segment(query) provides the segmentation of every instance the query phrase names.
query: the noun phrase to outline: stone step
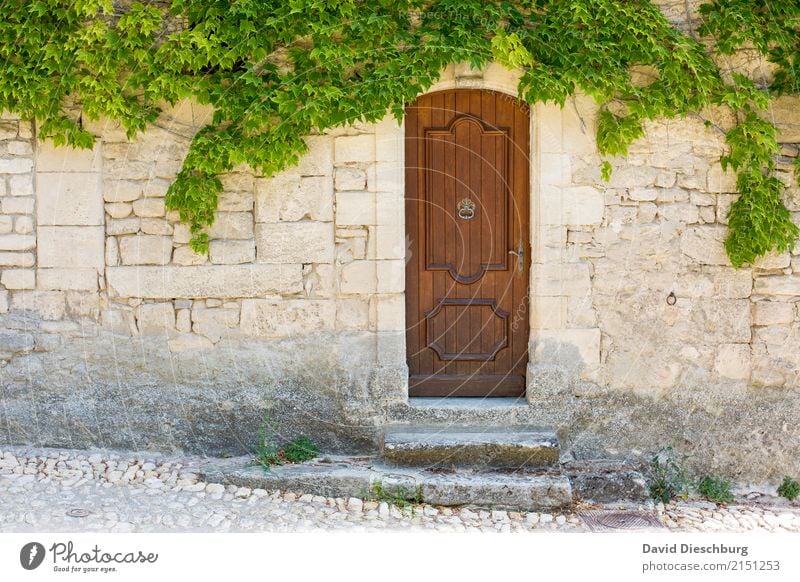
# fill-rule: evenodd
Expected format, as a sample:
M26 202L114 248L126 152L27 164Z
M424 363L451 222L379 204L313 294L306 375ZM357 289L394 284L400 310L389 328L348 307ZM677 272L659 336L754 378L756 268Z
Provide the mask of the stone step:
M323 459L295 465L276 466L267 471L260 467L247 466L245 458L217 460L208 463L197 473L207 482L244 487L286 491L346 499L354 497L394 503L403 499L414 502L445 506L460 506L467 505L528 511L557 509L569 506L573 503L572 487L568 477L551 470L527 470L520 473L462 470L449 472L405 467L391 467L370 458L327 457Z
M550 467L558 464L560 451L558 439L553 431L525 426L513 426L491 427L471 425L443 425L420 426L397 425L387 427L384 438L383 459L387 465L403 467L493 469L513 469Z

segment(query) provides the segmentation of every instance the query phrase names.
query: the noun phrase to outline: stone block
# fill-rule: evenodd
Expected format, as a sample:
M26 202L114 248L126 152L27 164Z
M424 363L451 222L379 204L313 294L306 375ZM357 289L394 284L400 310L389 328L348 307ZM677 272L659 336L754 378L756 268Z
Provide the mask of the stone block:
M593 225L602 223L605 206L602 192L593 187L581 186L576 187L568 187L562 189L563 211L563 224L570 225Z
M283 300L247 299L242 302L241 321L241 329L243 333L253 336L271 338L295 337L318 331L333 330L336 319L336 305L335 301L317 300Z
M16 140L14 141L10 141L6 143L7 150L9 154L17 156L28 156L33 154L33 149L30 142L21 140Z
M103 198L101 194L99 173L38 173L37 178L37 221L40 226L55 225L73 226L102 225L104 218Z
M347 294L368 294L375 293L377 289L377 272L376 261L362 260L356 260L342 266L340 278L340 292Z
M378 293L403 293L405 290L405 260L381 260L376 262L377 287L376 289Z
M0 252L0 267L32 267L35 263L35 255L31 253L15 252Z
M123 265L166 265L171 261L172 253L172 238L167 236L142 235L120 237L119 244L121 261Z
M533 284L534 294L538 296L551 296L581 297L588 295L591 289L590 268L587 263L570 263L566 264L546 264L533 266Z
M0 215L0 234L7 234L13 232L13 217L11 216Z
M608 183L608 187L615 188L643 188L654 185L661 172L656 168L648 166L622 166L613 170L611 177Z
M174 230L173 226L169 222L162 218L142 218L140 224L140 230L145 234L167 236L172 235Z
M542 152L549 153L560 153L564 151L562 139L562 110L557 104L551 103L542 103L540 102L535 105L537 123L539 134L539 146Z
M756 294L782 296L800 296L800 275L783 275L779 276L759 277L755 279L753 292Z
M0 200L0 210L5 214L32 214L35 207L34 198L26 197L7 197Z
M788 252L777 254L774 251L766 255L759 257L754 261L753 266L755 269L764 270L771 270L784 269L790 266L790 256Z
M97 172L101 171L102 162L101 147L99 143L95 143L92 149L73 148L66 146L55 146L51 139L37 144L37 159L36 164L38 172Z
M334 183L335 189L339 191L358 191L366 189L366 174L363 170L356 168L341 167L336 169Z
M778 324L791 323L794 318L794 303L787 303L767 301L760 301L753 304L753 325L764 326Z
M721 344L718 349L714 366L716 372L723 378L735 380L749 380L751 369L751 348L749 344L737 343L732 344Z
M397 162L402 160L405 146L404 140L405 136L402 124L398 125L397 121L392 115L388 115L379 122L374 125L375 132L376 158L377 162Z
M23 310L32 311L38 314L43 320L53 321L63 319L66 308L65 293L60 291L23 291L12 294L11 310Z
M208 260L208 255L196 253L189 245L176 248L173 252L172 262L175 264L184 266L205 264ZM211 246L220 241L213 241L209 244Z
M0 283L10 290L30 290L36 288L36 272L32 269L4 269L0 278Z
M237 264L250 263L255 260L255 242L252 240L244 240L240 241L236 240L212 240L209 245L209 252L210 262L214 264Z
M285 172L267 179L261 179L257 182L256 195L256 222L298 221L306 219L322 221L333 221L333 184L331 178L326 176L302 177L295 173Z
M214 298L241 298L258 297L269 294L288 294L302 292L302 269L300 264L295 265L237 265L141 267L110 267L106 269L106 279L110 297L134 297L160 299L216 297Z
M717 163L711 166L707 173L706 181L706 185L708 192L717 193L735 193L738 191L737 184L737 177L735 172L730 168L723 172L721 165Z
M376 331L381 332L405 331L405 297L401 294L393 294L391 295L380 295L375 297L375 309L377 321L375 327Z
M137 308L136 313L137 326L140 334L143 336L168 336L175 328L175 312L172 302L162 302L158 303L150 303L141 305Z
M689 224L697 223L699 220L699 211L696 205L688 203L677 203L673 204L663 204L659 206L658 213L661 217L667 220Z
M347 330L365 330L369 329L369 322L370 306L368 301L352 298L354 299L341 299L336 302L336 329Z
M376 258L381 259L401 259L405 260L408 250L405 230L403 224L387 225L377 227L376 238Z
M134 217L128 217L130 218L108 220L106 224L106 235L117 235L134 234L140 231L141 225L141 219Z
M303 139L308 147L308 151L300 157L296 171L302 176L331 176L333 171L333 138L326 136L308 136Z
M14 158L0 158L0 174L26 174L32 171L33 167L33 161L31 158L23 157L16 157Z
M94 269L83 269L79 268L61 269L38 269L37 274L38 283L37 288L45 290L61 290L96 291L98 287L98 272Z
M134 201L132 206L134 214L139 217L152 218L165 217L166 211L164 199L156 198L145 198Z
M399 162L378 162L370 167L370 171L367 186L368 190L382 193L393 192L403 193L405 182L405 167L403 163Z
M233 240L252 239L254 230L253 225L253 215L248 212L218 212L213 225L208 230L209 237L212 239Z
M14 231L19 234L29 234L34 232L35 226L34 222L32 218L28 216L17 216L14 221Z
M727 236L727 229L720 226L703 225L685 230L680 239L680 248L682 253L701 265L729 265L730 263L724 247L724 241Z
M221 338L230 335L234 330L238 331L240 320L240 312L238 307L236 308L220 308L206 309L196 308L192 310L191 317L193 324L192 329L194 333L208 338L214 343L219 342Z
M94 268L101 271L105 265L105 235L103 226L42 226L37 229L37 244L38 266L44 268L52 267L57 268Z
M335 222L339 226L376 225L376 203L375 194L370 192L336 192L336 199Z
M565 297L536 297L533 301L533 305L531 313L531 326L535 329L562 329L566 327L566 318L567 314Z
M12 196L34 196L33 175L29 174L27 175L14 175L10 177L8 181L9 193Z
M375 160L376 155L374 134L362 134L350 136L342 136L335 138L335 157L334 159L337 164L341 163L362 162L371 162Z
M800 117L797 112L800 110L800 99L795 95L785 95L771 101L771 114L770 119L775 120L778 131L778 141L784 143L795 143L800 142Z
M252 212L254 205L254 196L252 192L242 192L235 191L231 192L225 192L219 197L218 208L219 212Z
M8 140L17 138L19 129L19 123L15 122L10 122L4 121L0 123L0 140ZM4 111L2 119L6 120L5 113Z
M549 185L562 186L568 184L571 178L570 165L570 156L559 153L545 153L540 153L540 171L539 180L541 185Z
M102 184L103 197L105 202L113 203L122 202L132 202L142 197L146 184L145 182L125 180L117 180L105 179Z
M263 263L332 263L334 254L334 247L333 224L320 222L305 222L258 224L256 230L257 260Z
M232 172L234 173L221 174L219 177L225 192L252 192L254 185L254 178L253 174L245 172Z

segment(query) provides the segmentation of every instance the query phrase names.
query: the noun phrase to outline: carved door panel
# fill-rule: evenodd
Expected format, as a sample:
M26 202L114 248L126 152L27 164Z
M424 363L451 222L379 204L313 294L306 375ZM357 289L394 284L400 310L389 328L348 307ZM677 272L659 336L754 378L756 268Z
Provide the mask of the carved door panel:
M460 89L424 95L406 109L406 227L409 243L406 275L407 339L410 395L422 396L515 396L524 394L528 353L529 205L529 116L513 97L489 91Z

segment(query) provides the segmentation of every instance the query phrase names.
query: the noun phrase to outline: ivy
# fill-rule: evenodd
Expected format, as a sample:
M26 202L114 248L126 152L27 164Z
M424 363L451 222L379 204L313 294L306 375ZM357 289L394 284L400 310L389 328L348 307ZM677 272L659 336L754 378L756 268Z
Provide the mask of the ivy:
M800 93L800 1L769 3L758 0L712 0L702 6L698 31L680 32L649 0L167 0L148 2L100 0L6 0L0 9L0 107L38 121L40 137L79 147L90 147L93 139L81 122L103 116L120 121L131 139L157 119L162 103L174 104L187 96L214 107L213 119L193 139L181 170L167 193L166 204L190 225L194 250L207 251L206 228L213 223L222 186L216 176L244 163L267 176L296 163L306 147L302 137L345 123L379 121L388 111L401 119L404 105L431 86L447 64L464 61L478 68L493 60L522 71L518 95L527 102L549 101L562 105L579 90L593 98L600 106L597 141L602 156L626 155L630 144L643 135L644 121L701 113L711 106L730 110L738 122L725 133L728 151L720 162L737 173L738 200L731 206L726 249L733 264L739 267L770 251L790 249L799 233L782 201L784 186L775 176L778 147L775 128L766 112L774 95ZM773 63L772 81L726 71L718 57L743 49L757 50ZM607 180L612 167L606 158L600 169Z

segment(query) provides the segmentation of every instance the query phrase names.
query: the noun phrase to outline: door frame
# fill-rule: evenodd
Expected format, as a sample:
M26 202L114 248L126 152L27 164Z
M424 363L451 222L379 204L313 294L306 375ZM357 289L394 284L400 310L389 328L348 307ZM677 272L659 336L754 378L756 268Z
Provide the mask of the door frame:
M532 106L524 102L519 102L520 107L526 108L529 116L529 135L528 154L530 160L528 197L530 218L527 254L529 267L527 316L529 325L528 358L525 394L518 398L530 401L534 398L531 388L532 370L535 363L534 347L538 332L536 308L535 277L536 267L541 250L539 245L540 209L540 183L541 153L539 145L542 138L538 121L540 105ZM505 94L518 100L517 88L522 72L511 71L496 63L492 63L480 72L465 65L450 65L442 74L441 79L421 95L455 89L487 90ZM394 150L394 157L400 161L387 188L382 188L380 174L377 179L377 190L382 191L394 190L396 206L393 213L396 219L393 237L395 247L406 248L405 203L406 195L405 172L405 120L400 123L389 122L390 126L377 132L376 137L379 152L382 145ZM405 336L405 326L407 319L405 304L405 269L403 269L402 333L395 336L391 344L393 348L391 356L378 344L378 361L393 361L403 370L391 389L403 402L409 399L409 371L407 365L407 348ZM381 244L380 228L378 234L378 244Z
M533 128L531 107L516 96L507 92L485 87L468 87L459 86L449 89L434 89L417 96L410 106L427 96L455 91L468 91L476 93L490 93L497 96L498 108L501 101L507 99L512 102L503 106L520 112L528 117L528 134L527 143L516 140L509 146L518 150L506 156L507 163L517 158L523 166L527 164L528 182L523 193L508 193L511 199L521 204L523 208L527 207L527 215L522 217L523 231L526 246L523 256L527 278L521 282L524 287L520 289L515 282L516 293L521 293L515 303L516 307L504 315L509 327L522 320L528 329L527 335L520 336L528 339L521 345L515 342L512 354L518 357L526 356L523 370L519 370L519 363L510 367L506 374L513 374L513 378L519 378L522 371L522 385L520 394L504 380L497 384L494 374L477 372L474 376L461 374L443 376L441 382L428 380L425 388L415 389L417 397L452 398L474 397L483 398L500 398L504 397L525 398L527 393L528 365L531 359L530 341L531 325L530 319L531 277L533 263L531 253L532 243L531 238L532 230L531 192L532 184L531 175L533 168L531 155L532 133ZM414 278L415 269L423 268L407 262L407 267L405 271L405 288L404 299L408 299L410 277ZM428 394L440 390L435 386L449 386L450 382L460 379L464 381L450 394ZM404 213L408 211L408 184L403 182L403 199ZM404 230L407 241L411 235L408 224L404 221ZM411 370L408 374L408 393L411 393ZM493 386L497 394L486 394L486 389ZM403 124L404 143L408 137L404 122ZM405 357L408 364L408 345L406 341ZM520 161L518 148L525 148ZM405 318L408 326L409 313L406 308ZM423 233L415 231L412 236L419 237ZM514 277L513 269L509 267L510 277ZM516 342L520 342L520 337L515 331ZM419 344L416 349L424 349L425 345ZM403 169L405 179L406 171L404 160ZM508 218L514 213L510 208ZM507 333L513 332L510 327Z

